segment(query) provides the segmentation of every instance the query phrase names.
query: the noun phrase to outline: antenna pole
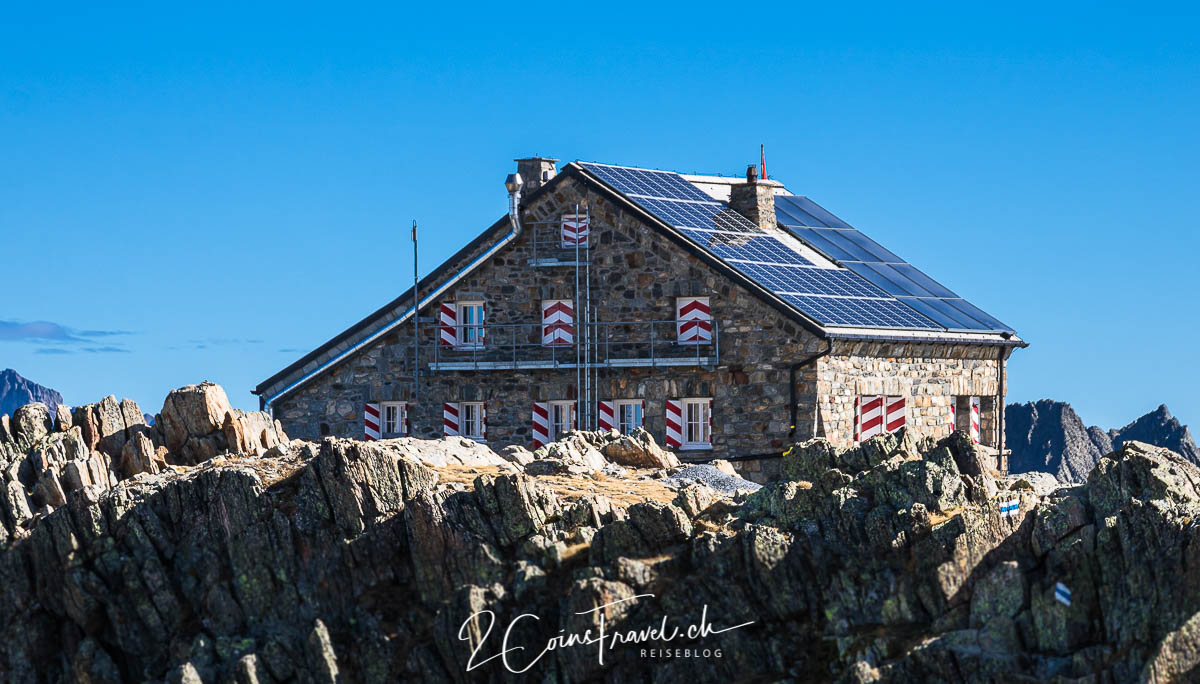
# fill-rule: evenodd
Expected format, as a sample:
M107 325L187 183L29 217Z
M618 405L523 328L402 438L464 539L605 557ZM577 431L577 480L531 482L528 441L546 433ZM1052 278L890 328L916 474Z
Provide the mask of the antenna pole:
M413 289L414 303L413 321L414 331L414 345L413 349L414 355L413 377L414 391L414 407L419 406L420 399L419 364L419 291L417 236L417 222L414 218L412 225L411 239L413 247L414 267L414 285ZM410 417L409 421L410 431L412 422Z

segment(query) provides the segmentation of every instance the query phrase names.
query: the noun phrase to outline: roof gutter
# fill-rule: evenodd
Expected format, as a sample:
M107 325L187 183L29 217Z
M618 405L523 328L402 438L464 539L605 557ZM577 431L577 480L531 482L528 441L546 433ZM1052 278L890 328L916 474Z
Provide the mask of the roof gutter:
M509 217L511 228L510 232L464 267L455 273L442 284L399 317L271 396L263 402L264 409L270 409L275 401L377 340L406 321L410 316L414 316L420 308L426 307L443 294L465 276L517 238L522 230L519 216L520 200L520 176L512 173L510 180L516 175L517 189L510 189Z
M829 339L852 340L886 342L949 344L975 346L994 346L1020 348L1027 348L1030 344L1022 339L979 339L936 337L916 337L892 335L850 334L839 333L830 331L827 335Z

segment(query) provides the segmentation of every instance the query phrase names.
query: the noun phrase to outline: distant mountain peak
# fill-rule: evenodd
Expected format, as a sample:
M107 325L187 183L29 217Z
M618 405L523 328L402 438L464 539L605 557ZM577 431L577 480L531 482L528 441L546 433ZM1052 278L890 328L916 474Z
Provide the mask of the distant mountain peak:
M1126 442L1137 441L1168 448L1200 466L1200 453L1187 428L1179 423L1164 404L1119 429L1103 430L1095 426L1087 427L1068 403L1046 399L1028 403L1007 405L1005 416L1005 440L1012 453L1009 462L1011 472L1043 471L1052 473L1062 482L1082 482L1100 458L1118 449Z
M41 402L49 408L52 416L56 413L57 405L63 403L62 396L56 391L43 386L24 378L16 371L10 368L0 371L0 415L10 415L18 408L32 402Z

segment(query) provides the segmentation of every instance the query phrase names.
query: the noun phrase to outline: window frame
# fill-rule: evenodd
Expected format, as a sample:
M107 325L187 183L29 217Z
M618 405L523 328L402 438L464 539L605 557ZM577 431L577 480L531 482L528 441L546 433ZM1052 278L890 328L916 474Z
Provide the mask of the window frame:
M407 414L408 410L407 401L386 401L380 403L380 433L381 439L384 439L408 436L408 427ZM387 429L388 423L388 412L391 408L396 410L396 421L399 429L395 431L390 431Z
M459 436L469 439L482 442L486 440L486 402L459 402ZM476 409L476 415L475 417L478 424L478 432L473 432L470 430L471 422L468 417L471 409Z
M639 399L625 400L613 400L613 408L615 427L622 434L631 434L633 430L640 427L644 429L644 402ZM626 430L622 427L625 423L622 412L625 407L631 407L635 408L637 421L636 425L631 425L630 430Z
M548 414L547 427L549 442L555 441L568 432L575 429L576 423L576 413L575 400L560 400L546 402ZM564 407L568 410L567 423L567 429L562 432L558 432L555 417L556 410Z
M455 302L456 321L455 346L461 348L480 348L484 346L486 337L486 302L482 300L463 300ZM467 311L477 309L481 320L477 323L466 323ZM477 340L466 340L469 331L478 331Z
M701 398L680 398L681 419L680 450L712 450L712 397L703 397ZM700 432L706 437L706 441L694 441L689 439L693 424L700 425ZM693 406L699 406L703 420L694 423L690 420L689 409Z

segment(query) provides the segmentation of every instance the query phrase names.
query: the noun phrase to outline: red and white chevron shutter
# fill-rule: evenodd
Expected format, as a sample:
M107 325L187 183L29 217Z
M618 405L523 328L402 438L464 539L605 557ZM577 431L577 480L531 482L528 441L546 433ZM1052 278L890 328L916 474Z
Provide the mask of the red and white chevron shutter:
M682 414L682 401L675 399L669 399L666 401L665 422L666 427L665 438L666 446L678 448L682 446L682 427L683 423Z
M444 403L443 408L443 434L446 436L456 436L460 434L459 407L458 403Z
M712 338L712 322L709 301L708 297L679 297L677 301L677 317L678 343L700 344L711 342Z
M364 441L374 441L380 439L381 435L380 424L380 405L377 403L366 403L364 409Z
M616 428L615 405L614 401L600 401L598 409L598 429L606 431Z
M543 300L542 305L542 324L543 328L542 341L543 346L564 346L573 344L574 330L573 321L574 317L572 304L570 300Z
M973 395L970 399L970 437L974 443L980 443L980 397Z
M885 398L881 396L862 396L857 399L858 409L856 413L856 439L861 442L882 433L884 428L884 408Z
M457 313L456 306L452 303L442 303L440 309L440 344L443 346L456 346L458 342L457 327Z
M562 239L561 246L565 248L588 247L590 224L589 217L585 215L563 215L562 220Z
M712 444L713 429L712 431L713 421L713 400L710 398L708 401L708 426L707 439L708 443Z
M905 426L906 422L906 402L904 397L886 397L886 411L885 428L888 433L893 432Z
M533 447L536 448L543 446L549 442L549 405L545 402L537 402L533 403L532 424Z
M952 433L957 430L957 397L952 396L950 399L950 432Z

